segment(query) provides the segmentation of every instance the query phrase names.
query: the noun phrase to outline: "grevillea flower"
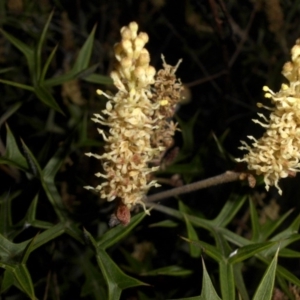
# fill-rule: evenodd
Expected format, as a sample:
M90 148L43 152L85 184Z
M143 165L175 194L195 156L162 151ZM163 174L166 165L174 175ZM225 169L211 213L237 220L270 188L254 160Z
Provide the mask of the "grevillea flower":
M114 51L116 60L114 69L110 74L118 91L116 95L110 96L98 89L98 93L108 97L106 107L101 114L94 114L93 121L102 125L108 126L109 130L107 134L103 129L98 129L106 143L105 152L101 155L86 152L86 156L92 156L102 161L104 173L94 174L98 177L102 177L106 180L94 188L88 186L87 189L94 189L99 192L101 197L111 201L118 199L129 209L140 203L146 211L143 200L150 187L159 185L155 180L148 180L150 173L156 171L159 167L151 166L151 162L160 157L170 145L177 125L168 120L174 114L176 104L180 101L181 82L175 78L175 72L178 66L172 67L163 62L164 69L159 71L155 77L156 72L155 68L149 65L150 61L150 54L144 47L148 40L148 35L142 32L138 33L138 24L132 21L128 26L121 29L122 42L115 44Z
M270 99L274 107L270 108L258 103L258 107L264 107L271 111L269 119L261 114L258 114L264 122L252 120L267 129L264 134L258 141L252 136L247 137L254 141L251 148L246 142L242 141L243 146L239 148L249 151L242 159L237 159L237 161L243 161L247 163L249 170L254 170L257 175L263 175L267 191L272 184L277 187L280 195L282 191L278 185L278 181L282 178L292 175L299 171L300 167L299 158L300 160L300 38L291 51L291 61L284 65L282 73L289 82L286 84L282 84L280 91L275 94L272 90L265 86L263 88L266 98Z

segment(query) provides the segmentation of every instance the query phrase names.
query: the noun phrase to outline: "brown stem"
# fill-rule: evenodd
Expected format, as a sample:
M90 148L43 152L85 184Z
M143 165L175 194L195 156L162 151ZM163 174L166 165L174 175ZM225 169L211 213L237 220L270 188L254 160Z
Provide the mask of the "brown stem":
M220 184L239 180L243 180L247 178L247 174L238 172L230 171L226 171L225 173L206 179L196 182L179 187L159 193L147 197L146 202L152 202L161 200L167 198L190 192Z

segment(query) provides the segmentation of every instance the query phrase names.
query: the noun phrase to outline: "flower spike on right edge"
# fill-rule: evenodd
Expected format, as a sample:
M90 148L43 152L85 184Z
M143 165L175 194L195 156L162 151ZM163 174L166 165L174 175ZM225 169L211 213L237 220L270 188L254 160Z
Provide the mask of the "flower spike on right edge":
M281 196L282 191L278 184L280 179L289 176L294 176L300 169L300 71L300 39L298 39L295 46L291 50L291 61L287 62L283 67L282 73L289 83L282 84L280 90L276 93L266 86L262 87L265 92L265 98L269 99L274 106L273 108L265 107L259 102L257 106L266 108L271 111L269 119L265 118L262 114L258 114L262 120L252 120L267 129L262 137L256 141L252 136L247 137L254 141L250 147L244 140L240 149L248 151L243 158L236 160L240 162L246 162L249 170L253 170L258 175L263 175L267 191L270 186L275 186Z

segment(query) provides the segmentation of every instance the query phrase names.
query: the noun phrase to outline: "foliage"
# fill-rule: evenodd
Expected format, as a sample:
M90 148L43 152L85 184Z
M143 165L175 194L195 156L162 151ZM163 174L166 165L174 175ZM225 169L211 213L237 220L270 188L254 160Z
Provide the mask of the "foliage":
M298 199L297 178L283 180L281 184L283 191L282 197L273 189L267 194L259 177L255 190L240 182L223 185L164 200L152 206L151 217L136 209L129 225L108 228L110 216L114 211L114 203L107 203L94 194L82 188L86 185L97 185L94 173L101 171L101 165L83 155L87 152L102 153L104 143L89 118L105 107L105 99L96 95L96 88L115 90L108 75L113 63L112 47L119 39L119 29L134 19L150 37L149 46L153 65L160 66L161 52L172 65L182 56L183 62L178 71L186 88L186 101L178 108L176 119L182 132L177 134L175 145L165 157L165 167L155 175L164 186L150 193L156 193L174 186L207 178L225 171L240 168L234 159L242 155L237 149L240 140L249 134L259 137L262 132L250 122L256 111L255 103L262 100L261 86L267 84L275 90L283 80L279 75L283 63L288 60L289 49L300 35L298 21L300 11L296 1L286 1L277 13L267 10L269 1L179 1L176 7L169 1L52 1L7 0L0 3L0 87L2 98L0 104L0 171L1 176L0 205L0 266L1 270L0 293L7 299L126 299L245 299L275 299L275 293L280 293L282 299L295 299L300 287L298 259L300 217ZM167 158L178 152L175 160L169 165Z

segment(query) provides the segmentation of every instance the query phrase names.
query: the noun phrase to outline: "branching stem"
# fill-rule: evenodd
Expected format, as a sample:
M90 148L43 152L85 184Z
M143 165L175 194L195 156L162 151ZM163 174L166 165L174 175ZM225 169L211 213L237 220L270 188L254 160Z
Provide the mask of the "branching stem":
M157 193L148 197L147 196L146 202L152 202L161 200L167 198L177 196L181 194L187 193L206 188L220 184L231 182L239 180L243 180L247 178L247 174L238 172L230 171L226 171L225 173L209 178L196 182L168 190L163 192Z

